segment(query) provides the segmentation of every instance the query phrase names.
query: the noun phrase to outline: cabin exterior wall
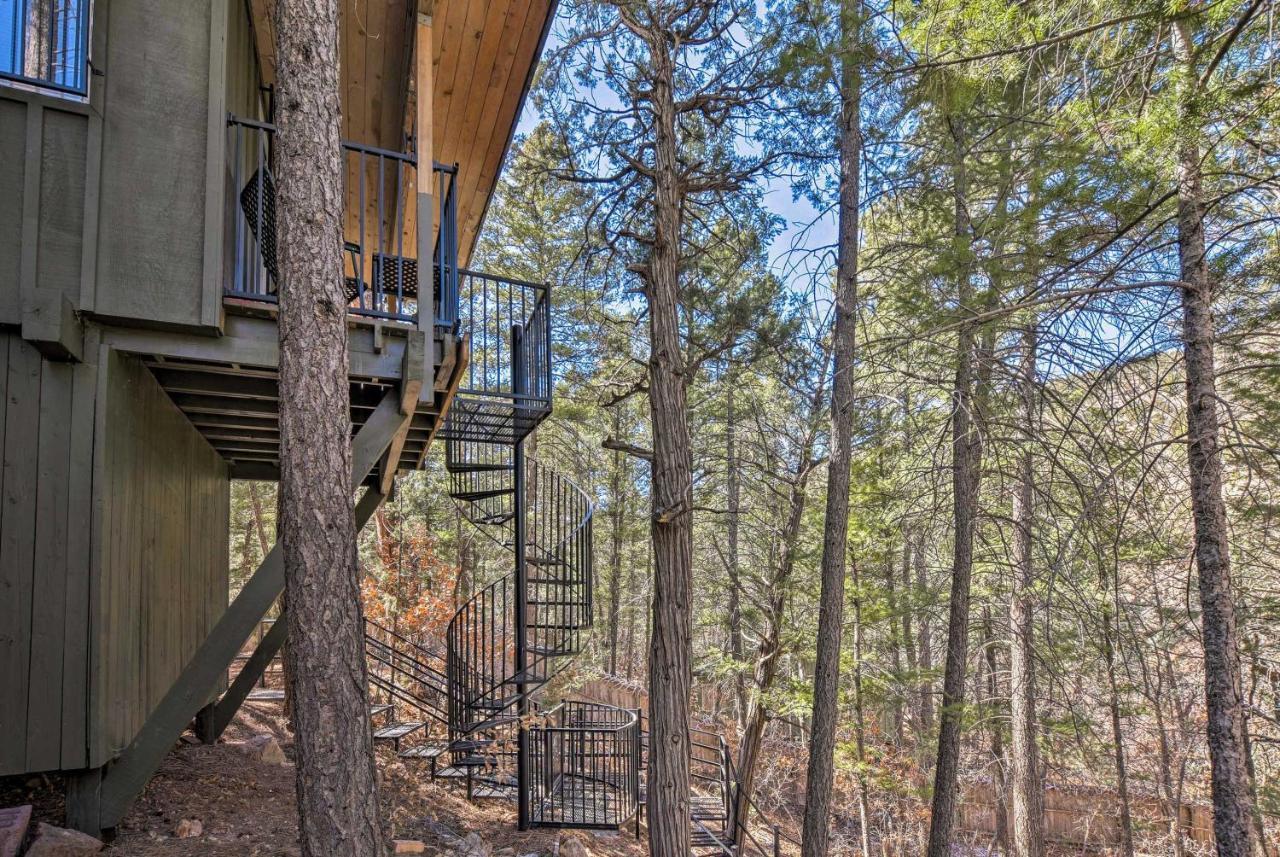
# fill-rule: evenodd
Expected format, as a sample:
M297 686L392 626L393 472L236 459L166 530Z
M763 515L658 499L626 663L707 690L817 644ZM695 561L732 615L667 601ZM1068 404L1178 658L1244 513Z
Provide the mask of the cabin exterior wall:
M85 767L90 636L90 585L93 511L92 472L97 373L91 365L49 362L30 344L14 333L1 333L0 342L0 432L4 466L0 470L0 775L53 769Z
M258 95L251 33L243 0L94 0L90 40L94 69L87 99L65 98L15 86L0 86L0 323L19 325L24 304L34 290L55 290L65 294L78 311L120 324L186 329L215 335L221 320L222 246L225 199L225 119L228 108L249 111Z
M104 347L99 368L102 397L98 423L100 466L97 470L100 531L97 554L96 597L92 616L97 643L90 683L89 767L96 767L119 753L132 739L224 611L228 602L229 533L229 480L227 464L189 422L138 358Z
M229 482L227 464L184 417L138 358L98 345L99 331L91 329L84 363L49 361L16 332L0 333L0 450L0 689L0 775L100 766L126 746L225 608L228 600Z

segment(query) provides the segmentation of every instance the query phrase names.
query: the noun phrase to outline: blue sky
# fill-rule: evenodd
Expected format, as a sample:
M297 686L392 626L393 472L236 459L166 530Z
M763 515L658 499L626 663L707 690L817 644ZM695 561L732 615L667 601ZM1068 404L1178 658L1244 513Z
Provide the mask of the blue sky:
M765 182L765 203L769 210L782 220L784 227L770 244L768 250L772 269L777 276L791 283L797 288L807 290L812 288L811 272L820 264L817 252L834 244L836 239L836 224L834 214L829 212L822 216L804 199L794 200L790 182L783 178L773 178ZM532 130L541 118L531 99L527 99L517 125L517 134L524 134ZM554 28L547 39L544 55L557 44L557 34ZM610 100L613 96L597 92L595 97Z

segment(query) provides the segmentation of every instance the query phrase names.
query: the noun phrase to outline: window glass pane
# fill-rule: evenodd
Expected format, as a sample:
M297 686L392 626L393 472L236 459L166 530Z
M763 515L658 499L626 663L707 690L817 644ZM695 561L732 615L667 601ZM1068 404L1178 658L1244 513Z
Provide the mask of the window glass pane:
M60 90L83 94L86 90L87 74L87 33L89 0L0 0L0 75L32 84L51 86Z

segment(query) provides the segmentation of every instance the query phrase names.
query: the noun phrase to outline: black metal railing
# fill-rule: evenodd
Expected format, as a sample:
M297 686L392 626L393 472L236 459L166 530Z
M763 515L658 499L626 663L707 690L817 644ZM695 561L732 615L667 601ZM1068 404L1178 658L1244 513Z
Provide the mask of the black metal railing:
M551 678L563 658L581 650L582 634L592 621L592 504L586 494L560 473L530 458L525 463L525 600L523 669L517 662L517 645L521 630L517 625L517 574L508 574L480 590L459 609L448 626L447 647L451 734L459 738L495 724L520 700L520 687L539 686ZM464 514L506 548L512 548L516 516L514 458L508 446L450 439L446 445L446 465L451 474L450 494L459 501Z
M527 737L529 757L529 818L531 826L594 828L618 828L638 813L640 796L640 774L639 711L590 702L568 701L547 712L544 723L530 728Z
M415 155L344 141L344 222L341 281L349 312L362 316L414 322L419 318L420 289L425 276L420 275L415 203L419 169ZM276 301L280 273L273 154L274 124L236 117L229 117L227 146L229 211L225 292L232 297L266 301ZM436 328L455 333L458 323L458 299L456 166L433 164L433 197L437 202L431 225L435 237L429 275Z
M448 691L443 656L409 639L380 623L366 618L365 650L370 684L375 691L374 698L395 708L405 704L442 725L447 723L447 707Z
M88 61L90 0L9 0L0 4L0 78L75 95L86 95L89 67Z
M469 340L469 360L454 403L441 434L446 438L510 444L518 442L550 413L552 392L550 311L549 290L545 285L463 269L460 275L457 330Z

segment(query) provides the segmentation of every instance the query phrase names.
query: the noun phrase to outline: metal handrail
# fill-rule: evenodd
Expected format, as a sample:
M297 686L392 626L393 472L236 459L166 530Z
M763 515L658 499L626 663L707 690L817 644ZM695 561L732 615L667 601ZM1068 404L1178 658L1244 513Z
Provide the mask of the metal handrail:
M408 188L417 184L418 155L345 140L341 144L345 165L344 211L350 223L344 225L342 285L351 314L395 321L418 322L421 293L433 295L434 325L449 333L456 332L458 296L456 166L432 162L437 229L430 263L420 274L417 242L405 234L409 206L414 204ZM278 280L275 185L271 170L275 123L228 115L228 164L234 212L225 290L231 296L269 302L277 300Z

